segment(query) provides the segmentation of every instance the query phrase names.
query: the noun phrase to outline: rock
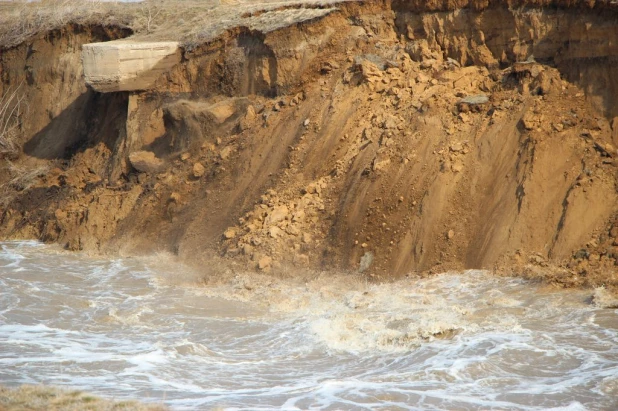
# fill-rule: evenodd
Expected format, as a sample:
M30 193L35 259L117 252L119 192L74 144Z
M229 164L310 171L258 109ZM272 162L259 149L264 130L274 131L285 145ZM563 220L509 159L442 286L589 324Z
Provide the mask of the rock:
M585 249L581 249L574 253L573 258L576 259L584 259L588 258L589 254L589 252Z
M258 269L263 270L267 270L271 267L272 263L272 258L268 256L262 256L258 261Z
M203 176L205 173L205 169L203 165L200 163L198 162L193 165L193 175L195 178L199 178Z
M156 157L153 152L145 151L137 151L129 155L129 160L132 166L138 171L148 173L157 173L162 171L165 165L164 161Z
M420 68L423 69L427 69L432 68L439 65L440 63L438 60L434 59L425 59L427 60L423 60L420 64Z
M268 232L271 238L278 238L282 235L283 231L278 227L277 226L273 226L269 228Z
M339 64L333 61L334 62L324 62L321 67L320 70L321 74L327 74L333 71L334 70L339 68Z
M390 157L382 156L378 156L373 160L372 165L372 170L377 172L382 170L386 168L390 165L391 161Z
M450 240L454 238L455 234L454 230L449 230L447 234L447 238Z
M460 63L452 58L448 57L447 59L447 63L450 65L457 67L461 67Z
M306 215L304 210L298 210L293 214L292 221L295 222L300 222L304 220Z
M303 233L302 234L302 242L306 244L307 244L311 243L312 239L312 237L309 233L305 232Z
M190 153L186 152L184 153L182 153L180 157L181 161L187 161L190 157L191 156Z
M383 128L386 129L393 129L397 128L397 122L394 116L390 116L390 115L384 120L383 124Z
M595 142L594 143L594 147L602 156L609 157L615 157L618 153L616 149L611 143Z
M304 128L305 127L308 127L310 125L310 121L309 119L305 119L303 123Z
M595 264L599 262L600 260L600 255L596 253L591 253L588 258L591 263L595 263Z
M531 86L532 86L532 93L538 95L547 95L551 93L552 89L553 82L548 72L542 71L538 76Z
M180 194L176 192L172 192L169 198L169 201L178 203L179 201L180 203Z
M242 247L242 253L247 256L251 256L253 253L253 248L252 246L248 244L244 244Z
M294 225L289 225L285 228L285 232L290 235L296 236L300 234L300 232L299 228Z
M237 248L233 247L226 250L226 256L231 257L233 257L237 256L240 252L241 251Z
M418 73L418 75L416 77L416 82L419 83L428 83L431 79L430 77L423 73Z
M459 173L459 172L463 171L463 164L459 161L455 161L451 166L451 170L455 173Z
M462 143L460 142L453 142L449 147L449 148L451 152L460 153L464 151L464 148Z
M265 220L265 225L272 225L284 220L288 217L289 211L286 205L280 205L275 207L268 215Z
M472 95L461 99L457 104L458 110L465 113L470 111L475 112L480 112L488 108L489 102L489 96L482 94L477 95Z
M318 196L321 192L321 186L318 184L314 182L312 183L311 183L306 187L304 191L307 193L312 194L318 194Z
M375 83L381 80L384 76L383 70L385 69L385 61L378 56L370 55L365 55L356 59L356 64L355 68L360 74L363 81L371 83Z
M224 233L224 238L227 239L231 239L235 237L236 237L236 229L232 228L228 228Z
M228 147L223 148L219 154L220 159L222 160L226 160L232 152L233 150L234 149L230 146L226 146Z
M249 105L246 110L246 112L242 119L240 121L239 126L241 130L242 131L246 130L250 128L254 125L257 118L257 114L255 109L253 105Z
M527 112L522 118L522 123L525 129L528 130L532 130L536 128L537 121L536 117L533 113L529 112Z

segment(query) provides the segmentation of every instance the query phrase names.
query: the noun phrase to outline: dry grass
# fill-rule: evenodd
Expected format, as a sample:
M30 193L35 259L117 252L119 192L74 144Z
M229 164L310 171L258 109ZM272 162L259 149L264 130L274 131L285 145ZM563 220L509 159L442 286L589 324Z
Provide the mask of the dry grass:
M125 25L132 24L132 6L122 5L112 2L104 2L97 0L43 0L39 2L31 2L24 0L17 0L6 3L0 3L0 49L12 47L40 33L59 28L71 23L80 24L112 24Z
M17 196L19 192L30 189L37 181L49 171L50 167L49 165L42 165L30 168L22 166L17 166L12 162L6 159L2 167L1 172L6 175L6 181L0 185L0 209L6 209Z
M12 389L5 387L0 387L0 411L25 410L46 410L50 411L63 410L81 411L90 410L104 411L113 410L138 411L163 411L168 409L161 405L148 405L132 401L116 401L103 399L78 391L71 391L52 387L40 386L23 386L21 387Z
M0 160L5 158L10 160L15 159L19 156L20 149L15 142L21 119L23 114L27 113L27 103L25 100L25 96L22 91L22 83L14 87L8 87L0 96Z
M15 0L10 2L0 2L0 49L13 47L38 34L63 27L68 24L82 24L113 25L129 27L134 31L136 39L153 41L172 40L193 44L210 40L228 29L239 26L243 26L262 31L269 31L288 25L315 18L327 14L334 9L328 7L346 0L292 0L276 1L264 0L260 1L250 0L147 0L137 3L128 3L94 0L42 0L38 2L32 2L25 0Z

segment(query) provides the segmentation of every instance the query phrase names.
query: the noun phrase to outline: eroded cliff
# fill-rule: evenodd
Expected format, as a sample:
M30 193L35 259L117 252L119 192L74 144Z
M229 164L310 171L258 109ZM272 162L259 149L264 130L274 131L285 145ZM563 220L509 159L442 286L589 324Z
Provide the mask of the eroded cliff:
M470 268L512 267L516 272L546 275L563 284L618 284L615 265L618 258L616 183L618 132L615 77L618 36L615 9L607 2L401 2L348 2L327 5L285 5L242 17L259 20L254 26L232 27L201 42L181 43L181 61L160 75L149 90L100 93L87 88L81 75L80 45L129 35L120 29L66 28L3 51L1 59L2 92L21 83L33 115L19 119L19 133L14 139L23 150L3 165L4 205L0 229L4 238L36 238L60 243L71 249L136 253L167 251L198 264L220 258L251 269L328 268L357 271L384 278L417 272ZM268 13L295 16L286 24L268 25L275 18Z

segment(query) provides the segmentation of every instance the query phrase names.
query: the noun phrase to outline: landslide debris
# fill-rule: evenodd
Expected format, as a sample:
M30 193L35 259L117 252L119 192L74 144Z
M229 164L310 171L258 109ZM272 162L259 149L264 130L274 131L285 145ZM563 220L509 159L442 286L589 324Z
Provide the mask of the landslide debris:
M200 265L217 255L254 270L279 271L292 267L336 268L361 272L376 279L412 273L485 268L543 279L562 285L617 286L618 239L616 193L618 130L611 78L618 32L604 14L614 11L606 4L559 8L530 3L515 11L497 2L407 3L349 2L329 5L328 13L265 30L240 28L184 48L182 62L159 79L153 89L143 92L97 94L81 85L74 99L86 101L38 120L37 130L23 129L24 153L15 164L51 170L32 175L28 183L15 184L14 166L3 169L2 188L10 198L0 220L0 230L5 238L34 238L59 242L72 249L136 252L167 250ZM3 70L13 82L19 67L3 60ZM275 8L241 17L266 19ZM15 56L27 60L26 50L30 44L15 48ZM59 60L71 52L57 46ZM32 78L46 72L41 62ZM77 127L59 134L67 122ZM67 80L57 77L57 89Z

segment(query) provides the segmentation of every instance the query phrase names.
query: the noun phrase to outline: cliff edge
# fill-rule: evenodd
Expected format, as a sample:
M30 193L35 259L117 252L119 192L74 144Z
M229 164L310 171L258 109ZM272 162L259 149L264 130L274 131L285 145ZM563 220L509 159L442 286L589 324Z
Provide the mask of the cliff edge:
M190 4L181 10L171 2L133 4L66 19L62 23L5 39L0 60L1 236L6 239L30 238L59 243L69 249L133 254L167 251L199 266L219 258L237 267L268 271L309 268L360 271L372 278L386 279L412 273L484 268L544 279L563 285L618 286L618 214L616 183L618 160L618 83L618 29L615 6L609 1L440 1L286 2L232 5Z

